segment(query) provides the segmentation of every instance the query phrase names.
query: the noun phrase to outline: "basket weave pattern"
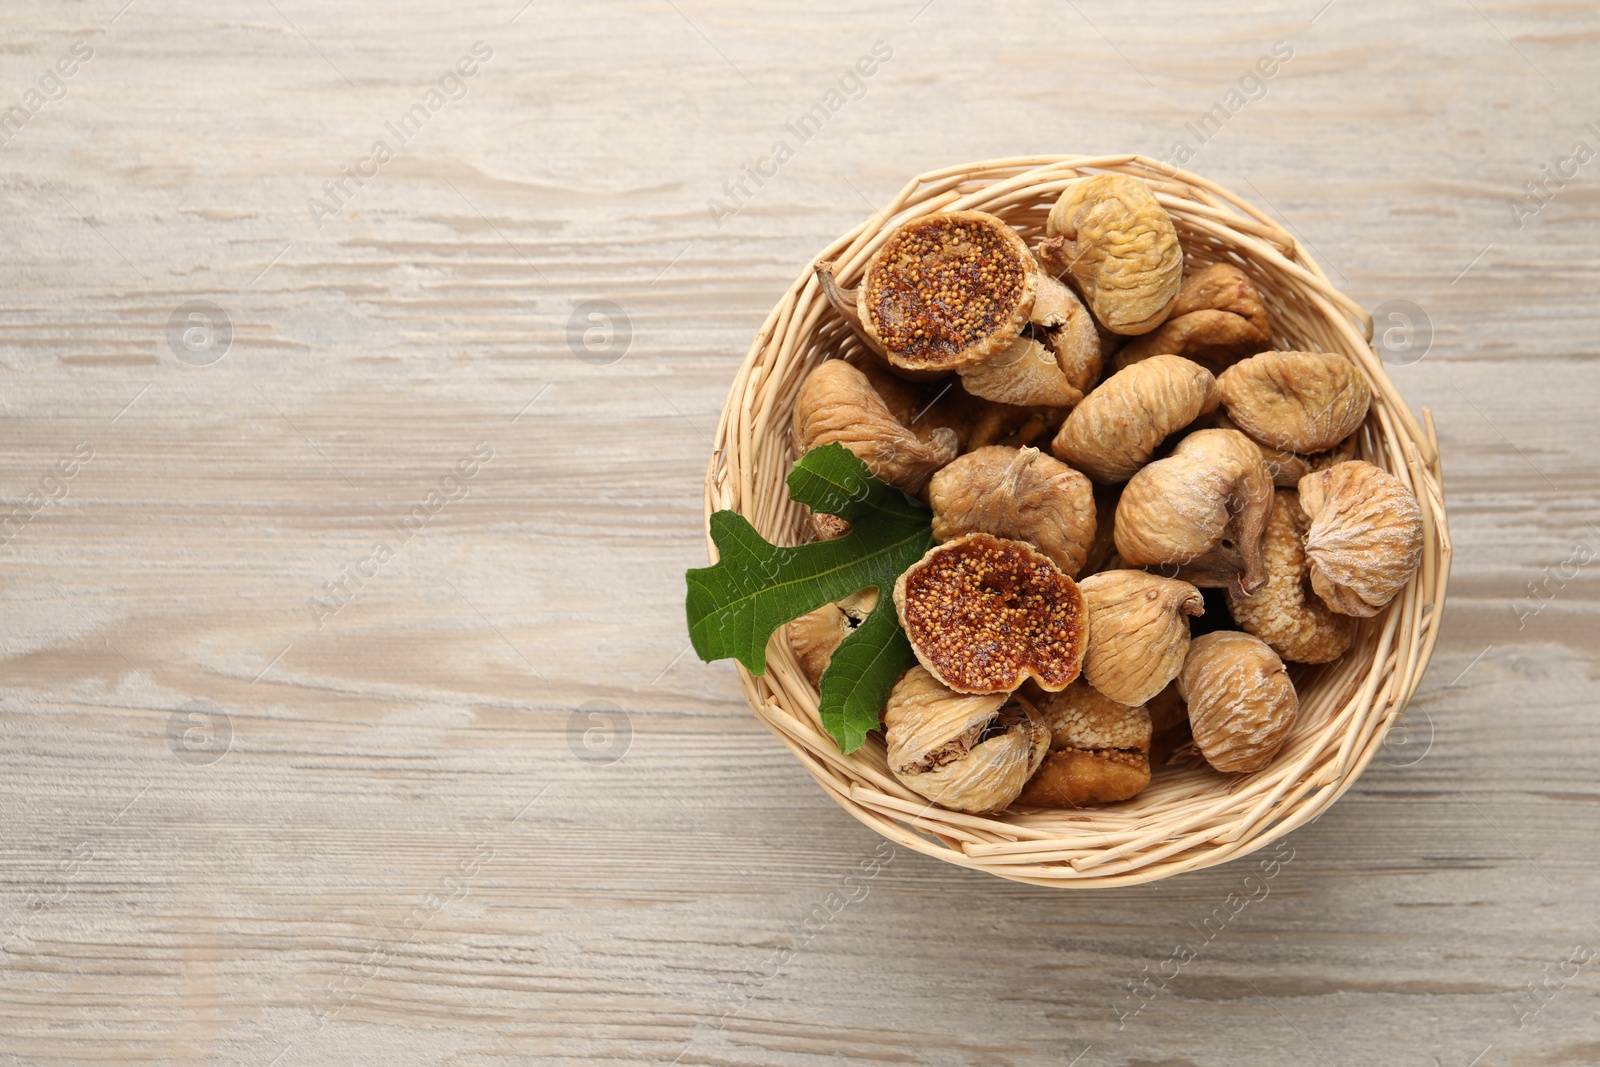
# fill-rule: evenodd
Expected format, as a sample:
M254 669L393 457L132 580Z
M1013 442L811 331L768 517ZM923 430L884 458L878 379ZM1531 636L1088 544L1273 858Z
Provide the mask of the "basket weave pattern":
M1360 367L1372 388L1372 410L1357 436L1357 456L1396 474L1418 497L1424 524L1424 554L1418 575L1382 613L1363 622L1353 648L1335 663L1319 667L1290 665L1301 708L1289 741L1265 770L1245 776L1222 775L1204 766L1157 769L1150 785L1134 799L1107 807L976 816L938 809L900 784L888 770L879 736L845 757L820 725L816 696L779 631L768 648L767 673L759 678L738 667L749 706L839 804L895 843L958 864L1027 883L1072 886L1115 886L1146 882L1246 855L1312 819L1342 794L1369 763L1420 682L1437 637L1451 558L1436 437L1429 413L1421 426L1398 394L1370 344L1371 316L1335 289L1298 241L1263 213L1210 181L1138 155L1024 157L967 164L920 175L882 212L840 237L816 257L836 261L839 283L852 286L890 231L910 218L937 211L971 209L991 212L1017 228L1032 248L1042 236L1048 210L1068 182L1095 172L1119 172L1147 181L1174 220L1189 271L1223 260L1237 265L1256 281L1280 348L1340 352ZM804 542L804 509L789 500L785 480L792 463L789 426L795 395L806 374L820 361L853 352L861 343L827 303L808 263L762 326L734 382L719 425L706 482L705 511L737 510L774 544Z

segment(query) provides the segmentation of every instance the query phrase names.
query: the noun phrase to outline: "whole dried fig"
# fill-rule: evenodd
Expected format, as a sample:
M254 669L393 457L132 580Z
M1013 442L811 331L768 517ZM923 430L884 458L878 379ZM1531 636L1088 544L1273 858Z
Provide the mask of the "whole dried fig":
M1261 546L1272 499L1272 481L1255 444L1236 430L1202 429L1187 435L1168 458L1147 464L1130 479L1117 504L1114 537L1122 562L1133 566L1174 568L1175 576L1200 587L1228 586L1244 597L1266 582Z
M1050 732L1049 751L1017 801L1024 805L1055 808L1121 801L1136 795L1149 784L1151 770L1148 756L1152 737L1151 717L1144 708L1121 705L1090 688L1081 679L1060 693L1044 695L1038 706L1039 715Z
M1055 351L1039 341L1027 336L1021 336L999 355L985 362L962 368L959 372L962 385L969 394L989 400L1019 406L1070 407L1082 400L1083 392L1073 385L1059 363Z
M793 450L797 457L818 446L839 442L860 458L875 476L912 494L920 493L933 473L957 456L957 433L946 427L930 427L920 434L901 424L861 370L842 360L826 360L810 371L797 396L793 418Z
M1267 765L1287 740L1298 710L1297 696L1280 657L1258 637L1237 631L1216 631L1193 640L1178 681L1180 694L1187 703L1190 723L1196 745L1210 766L1224 772L1253 772Z
M1058 275L1064 270L1071 275L1096 319L1112 332L1123 335L1145 334L1162 323L1176 301L1182 280L1183 255L1172 220L1146 183L1122 174L1099 174L1068 184L1047 218L1046 239L1038 252L1045 267Z
M1125 481L1145 464L1162 441L1217 405L1216 383L1210 372L1189 360L1166 354L1134 364L1106 379L1069 413L1051 446L1053 454L1101 482Z
M1366 417L1370 402L1370 391L1358 368L1347 358L1335 353L1267 351L1230 366L1218 378L1221 401L1232 421L1251 438L1266 445L1298 454L1311 454L1332 448L1355 431Z
M1185 278L1169 317L1154 331L1133 339L1116 354L1117 369L1160 354L1181 355L1217 372L1237 360L1270 347L1270 323L1256 287L1240 269L1224 262L1208 266Z
M1330 609L1344 615L1367 617L1377 614L1411 580L1421 561L1423 528L1420 508L1414 495L1397 477L1365 461L1352 460L1306 476L1298 485L1299 501L1309 521L1304 543L1312 588Z
M976 211L936 212L908 221L892 232L869 262L858 290L839 287L831 263L817 263L816 272L826 297L872 348L898 367L915 372L953 370L985 361L1005 351L1029 321L1041 288L1039 266L1016 231L996 216ZM1040 316L1054 318L1055 279L1044 278L1050 297Z
M1050 733L1032 709L1010 699L1008 694L972 695L951 691L922 667L913 667L902 676L890 693L884 717L888 767L899 781L920 795L949 809L978 814L1000 811L1014 802L1048 750Z
M957 458L934 475L928 486L935 538L942 542L976 531L1030 543L1044 553L1070 578L1082 568L1096 532L1096 515L1091 483L1082 474L1033 448L1017 449L997 445L981 448Z
M1104 365L1105 346L1093 317L1078 297L1065 287L1052 281L1055 305L1048 318L1061 320L1050 328L1040 330L1044 343L1055 353L1058 362L1070 385L1086 396L1100 377ZM1044 302L1046 290L1041 289L1040 303ZM1041 273L1041 283L1050 278Z
M1080 673L1086 638L1087 621L1082 594L1048 557L1027 543L976 532L936 546L897 579L893 597L903 630L919 662L945 685L961 693L1009 693L1031 676L1045 691L1060 691Z
M1187 617L1204 613L1204 600L1199 590L1189 583L1134 570L1110 570L1088 576L1078 583L1089 611L1089 637L1083 668L1084 681L1109 699L1123 705L1141 706L1161 692L1178 675L1191 642Z
M876 606L878 595L877 589L865 589L839 602L825 605L786 624L786 635L804 673L813 686L818 686L833 654L846 637L869 616Z
M1230 597L1230 613L1243 630L1262 639L1286 661L1327 664L1344 654L1354 642L1356 619L1332 612L1311 589L1307 562L1302 540L1309 524L1292 490L1276 491L1262 546L1267 578L1265 585L1247 598Z

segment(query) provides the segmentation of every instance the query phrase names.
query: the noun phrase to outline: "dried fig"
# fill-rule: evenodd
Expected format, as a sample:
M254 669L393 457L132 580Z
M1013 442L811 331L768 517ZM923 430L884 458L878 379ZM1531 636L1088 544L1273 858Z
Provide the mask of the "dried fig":
M1096 319L1112 332L1123 335L1145 334L1160 325L1176 302L1182 279L1183 256L1172 220L1148 186L1140 180L1119 174L1099 174L1068 184L1047 218L1046 238L1038 252L1044 266L1059 276L1063 270L1071 275Z
M1270 324L1256 288L1240 269L1225 262L1206 267L1185 278L1169 317L1154 331L1133 339L1116 354L1116 369L1163 353L1181 355L1217 372L1238 359L1270 348Z
M1036 298L1043 292L1048 295L1039 313L1046 318L1060 317L1057 282L1041 274L1021 237L1001 219L979 211L936 212L906 222L891 233L867 265L860 288L851 290L838 286L831 262L819 263L815 268L825 295L870 346L897 367L916 372L953 370L990 360L1010 346L1033 315Z
M1251 772L1266 766L1286 741L1298 710L1297 696L1280 657L1261 639L1238 631L1219 631L1194 639L1179 677L1179 692L1187 703L1191 728L1198 749L1212 767L1223 772Z
M1045 344L1055 353L1058 362L1070 385L1086 396L1098 380L1103 368L1105 347L1098 328L1091 314L1071 291L1054 282L1059 308L1049 318L1060 318L1061 322L1052 328L1040 330ZM1041 282L1049 276L1041 274Z
M1233 422L1251 438L1268 446L1300 454L1310 454L1333 448L1358 428L1368 412L1371 393L1361 373L1348 358L1334 353L1267 351L1230 366L1217 378L1222 403Z
M1015 800L1045 754L1051 736L1037 715L1027 706L1009 699L1008 694L972 695L953 692L922 667L913 667L902 676L890 693L884 717L888 767L898 780L920 795L949 809L977 814L1001 811Z
M1175 568L1175 576L1201 587L1229 586L1242 596L1251 594L1266 581L1260 549L1272 498L1271 478L1254 443L1236 430L1202 429L1187 435L1168 458L1156 461L1140 469L1127 484L1117 505L1114 536L1122 562L1134 566Z
M1230 613L1241 628L1263 640L1288 662L1325 663L1335 660L1350 648L1357 628L1354 618L1332 612L1310 588L1307 560L1302 543L1308 524L1293 490L1276 491L1262 544L1267 582L1248 598L1230 598ZM1093 648L1092 639L1089 654L1092 664Z
M1025 805L1054 808L1121 801L1138 794L1150 781L1151 718L1145 708L1122 705L1093 690L1080 679L1061 693L1046 694L1037 707L1041 718L1050 732L1050 750L1017 801Z
M793 446L796 457L820 445L838 442L862 459L874 475L914 495L921 492L930 476L957 455L957 434L947 427L932 427L919 434L900 423L861 370L842 360L826 360L811 371L803 383L796 400L793 419Z
M1070 578L1082 568L1096 532L1096 516L1091 483L1082 474L1033 448L1019 449L990 445L959 457L936 473L928 485L935 539L944 542L975 531L1028 542L1045 554Z
M1421 562L1423 530L1421 512L1414 494L1395 476L1365 461L1352 460L1306 476L1298 485L1299 501L1310 522L1304 542L1312 588L1330 609L1344 615L1370 617L1390 602L1411 579Z
M786 635L804 673L813 686L818 686L833 654L846 637L869 616L876 606L878 595L877 589L865 589L839 602L826 605L786 624Z
M969 394L993 401L1017 406L1070 407L1082 400L1083 392L1073 385L1059 363L1055 351L1029 336L1021 336L999 355L985 362L962 368L959 372L962 385Z
M1051 445L1053 454L1101 482L1125 481L1144 465L1164 439L1217 406L1216 383L1210 372L1189 360L1165 354L1138 363L1110 376L1070 412Z
M917 659L942 683L961 693L1009 693L1030 676L1046 691L1060 691L1080 673L1086 639L1087 619L1082 594L1046 555L1026 543L976 532L935 547L899 577L893 593L899 619Z
M1191 640L1187 618L1204 613L1204 602L1199 590L1189 583L1134 570L1111 570L1088 576L1078 583L1089 611L1089 637L1082 674L1088 684L1113 701L1125 705L1141 706L1161 692L1180 672Z

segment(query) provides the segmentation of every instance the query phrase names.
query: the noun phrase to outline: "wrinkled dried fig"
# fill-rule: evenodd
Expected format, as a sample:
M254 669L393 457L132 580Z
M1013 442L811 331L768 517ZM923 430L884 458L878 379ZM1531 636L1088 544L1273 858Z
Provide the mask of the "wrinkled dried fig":
M1239 268L1222 262L1203 268L1185 278L1169 317L1154 331L1132 340L1117 353L1115 362L1118 369L1159 354L1181 355L1217 372L1239 359L1270 347L1270 324L1256 288Z
M1367 415L1371 392L1357 367L1348 358L1334 353L1267 351L1232 365L1217 378L1221 401L1232 421L1251 438L1270 447L1304 455L1332 449L1356 430Z
M1230 598L1230 613L1243 630L1262 639L1287 662L1326 663L1336 659L1350 649L1357 627L1354 618L1332 612L1311 589L1307 562L1302 541L1309 524L1292 489L1276 491L1263 542L1267 582L1248 598Z
M1286 741L1298 710L1297 696L1280 657L1261 639L1238 631L1219 631L1194 639L1179 678L1180 695L1186 700L1193 737L1202 755L1213 768L1226 772L1251 772L1266 766Z
M1086 396L1102 374L1105 348L1099 330L1091 314L1074 293L1058 283L1053 283L1059 294L1061 324L1041 331L1044 342L1055 354L1058 362L1070 385ZM1041 280L1047 279L1049 275L1041 274Z
M786 624L786 635L804 673L814 686L818 686L833 654L846 637L869 616L876 606L878 595L877 589L866 589L838 602L826 605Z
M1228 586L1244 597L1266 582L1260 547L1272 499L1272 481L1255 444L1236 430L1202 429L1185 436L1170 456L1144 466L1129 481L1118 502L1114 532L1116 545L1123 562L1132 566L1172 568L1178 577L1200 587Z
M1091 483L1082 474L1033 448L1019 449L991 445L961 456L935 474L929 484L929 500L933 510L933 533L941 543L975 531L1030 543L1049 557L1066 576L1073 577L1083 565L1096 532L1096 516Z
M826 297L871 347L896 366L911 371L948 371L983 362L1005 351L1029 321L1041 292L1046 296L1039 313L1043 319L1060 318L1058 283L1040 273L1037 263L1016 231L996 216L976 211L936 212L910 221L892 232L868 264L859 289L840 288L829 262L818 263L815 269Z
M1050 751L1018 799L1020 804L1053 808L1122 801L1139 793L1150 781L1151 718L1145 708L1122 705L1095 691L1080 680L1059 693L1045 695L1037 709L1050 734Z
M957 435L947 427L931 427L919 434L899 423L862 371L843 360L827 360L812 370L803 383L796 400L793 419L793 449L797 457L818 446L839 442L860 458L875 476L912 494L920 493L931 475L957 455Z
M1084 681L1118 704L1140 706L1156 696L1176 677L1182 666L1191 640L1187 618L1204 613L1204 602L1199 590L1191 584L1135 570L1110 570L1086 577L1078 584L1089 611L1089 637L1083 668Z
M920 795L949 809L977 814L1001 811L1015 800L1045 754L1049 744L1049 732L1029 706L1010 700L1007 694L970 695L953 692L921 667L913 667L902 676L890 693L884 717L888 767L898 780Z
M1082 594L1046 555L1026 543L976 532L937 546L900 576L893 592L899 620L918 661L945 685L962 693L1007 693L1032 676L1045 691L1060 691L1079 675L1086 639L1087 619Z
M999 355L985 362L964 368L959 371L962 386L972 395L993 401L1017 406L1070 407L1082 400L1083 392L1073 385L1059 363L1055 351L1029 336L1021 336Z
M1352 460L1304 477L1298 485L1299 501L1309 521L1304 543L1312 587L1329 608L1340 614L1363 617L1375 615L1397 595L1417 571L1422 555L1422 517L1416 497L1397 477L1365 461Z
M1125 481L1144 465L1165 438L1217 406L1216 383L1210 372L1189 360L1165 354L1133 365L1107 378L1070 412L1051 445L1052 453L1101 482Z
M1096 319L1114 333L1125 335L1145 334L1162 323L1176 301L1182 280L1183 255L1172 220L1145 182L1121 174L1100 174L1068 184L1047 218L1046 238L1038 252L1045 267L1059 276L1063 270L1071 275Z

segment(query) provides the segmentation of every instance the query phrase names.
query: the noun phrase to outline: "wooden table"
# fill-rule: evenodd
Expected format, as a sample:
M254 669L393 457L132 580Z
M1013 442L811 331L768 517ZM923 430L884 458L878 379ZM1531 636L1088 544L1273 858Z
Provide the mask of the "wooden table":
M754 10L700 0L570 5L503 0L322 4L299 0L11 0L0 20L0 171L3 541L0 1064L822 1064L1590 1064L1600 1061L1600 858L1596 451L1600 112L1595 13L1578 4L963 4L948 0ZM1275 212L1351 295L1383 314L1396 383L1439 421L1456 554L1445 633L1402 737L1324 819L1290 836L1282 872L1181 967L1170 960L1248 873L1229 865L1141 888L1092 893L1034 890L893 851L832 804L745 708L730 664L702 665L686 647L682 571L703 562L700 478L725 389L764 314L817 247L886 201L910 174L954 161L1045 151L1173 153L1181 139L1202 171ZM816 909L870 856L879 871L843 909Z

